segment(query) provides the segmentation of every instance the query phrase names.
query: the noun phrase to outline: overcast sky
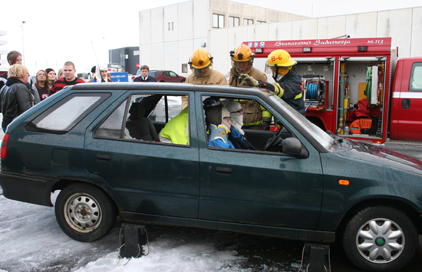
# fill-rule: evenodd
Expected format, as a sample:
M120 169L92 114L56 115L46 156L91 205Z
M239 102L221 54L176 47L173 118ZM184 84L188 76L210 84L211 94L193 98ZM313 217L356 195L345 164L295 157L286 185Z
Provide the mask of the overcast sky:
M67 59L75 62L77 72L85 72L96 63L96 56L100 63L108 62L108 49L139 45L139 11L182 2L187 0L156 0L152 1L138 0L98 1L82 1L78 0L70 1L35 0L5 1L1 3L0 31L7 31L7 36L0 36L0 40L7 40L8 45L0 45L0 50L17 50L23 53L24 62L32 74L36 74L36 68L48 68L59 69ZM258 1L259 6L316 18L330 16L421 6L420 0L387 1L383 0L356 0L352 1L322 0L283 1L279 0L231 0L256 6Z

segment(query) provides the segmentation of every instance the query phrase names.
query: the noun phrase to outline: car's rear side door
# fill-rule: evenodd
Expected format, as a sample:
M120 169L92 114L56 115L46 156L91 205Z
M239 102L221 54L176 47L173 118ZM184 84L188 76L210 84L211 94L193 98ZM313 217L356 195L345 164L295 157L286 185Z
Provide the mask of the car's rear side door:
M191 133L190 144L186 145L165 144L152 141L132 139L124 124L127 117L130 105L135 99L129 97L116 102L105 112L98 117L86 131L85 140L85 149L86 167L96 181L105 183L111 186L124 206L125 210L131 213L135 213L164 216L183 217L194 218L198 216L199 188L199 170L197 141L195 133ZM196 130L196 124L191 122L190 131Z

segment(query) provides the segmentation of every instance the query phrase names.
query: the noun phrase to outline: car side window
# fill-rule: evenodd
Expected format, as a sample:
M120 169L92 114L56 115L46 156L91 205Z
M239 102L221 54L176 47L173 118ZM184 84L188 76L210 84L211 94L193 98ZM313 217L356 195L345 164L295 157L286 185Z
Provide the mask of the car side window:
M124 101L119 107L115 109L111 115L107 118L99 128L95 131L94 136L96 137L100 137L116 139L120 139L125 138L128 134L127 130L126 129L122 130L123 128L123 122L126 110L127 105L128 101Z
M161 94L154 94L152 95L132 95L114 110L99 127L94 133L94 137L155 143L163 142L164 143L182 145L189 145L190 139L190 133L188 119L188 107L182 108L182 97L178 96Z
M205 96L203 99L204 115L206 127L209 148L223 148L227 150L240 150L254 152L273 152L282 153L281 141L288 138L295 136L262 105L257 100L238 98L209 97Z
M163 76L170 76L169 72L168 71L164 71L163 74Z
M97 94L77 93L68 96L54 105L32 121L27 125L26 129L33 131L39 131L55 133L65 133L71 130L74 126L107 98L111 95L109 93Z
M422 90L422 63L414 63L412 66L412 72L410 80L410 91L417 91L421 92Z
M177 74L173 72L169 72L171 77L177 77L178 75Z

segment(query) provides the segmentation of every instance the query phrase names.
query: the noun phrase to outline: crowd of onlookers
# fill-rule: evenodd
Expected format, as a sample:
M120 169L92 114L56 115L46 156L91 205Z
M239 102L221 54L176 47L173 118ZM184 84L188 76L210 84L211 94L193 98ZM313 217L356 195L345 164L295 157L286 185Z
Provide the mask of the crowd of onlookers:
M27 68L22 63L22 54L17 51L10 51L7 55L7 60L10 67L7 72L0 72L0 110L3 116L2 126L3 132L11 121L34 105L61 90L65 87L81 83L85 83L85 81L76 77L76 71L74 63L67 61L62 68L57 72L51 68L38 70L35 76L30 76ZM91 70L93 76L88 82L112 82L106 65L98 65L100 72L97 76L95 72L96 66Z
M35 76L30 75L27 68L22 63L22 54L17 51L10 51L7 55L7 60L10 67L7 72L0 72L0 110L3 116L2 126L3 132L6 130L7 125L11 122L18 116L36 104L66 87L81 83L85 83L85 80L76 77L76 71L74 63L70 61L65 62L62 69L57 72L51 68L38 70ZM86 82L113 82L106 64L102 64L92 67L91 72L91 78ZM157 81L152 77L148 77L149 67L144 65L141 70L143 71L142 75L135 79L134 82ZM99 73L95 72L99 69Z

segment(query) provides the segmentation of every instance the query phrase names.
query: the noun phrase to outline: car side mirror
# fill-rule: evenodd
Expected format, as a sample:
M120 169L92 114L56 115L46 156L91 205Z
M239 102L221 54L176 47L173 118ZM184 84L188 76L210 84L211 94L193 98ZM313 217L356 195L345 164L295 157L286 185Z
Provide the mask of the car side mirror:
M304 158L308 157L309 155L308 151L306 150L298 139L293 137L292 137L284 139L281 143L281 149L283 153L297 157Z

